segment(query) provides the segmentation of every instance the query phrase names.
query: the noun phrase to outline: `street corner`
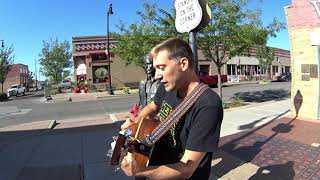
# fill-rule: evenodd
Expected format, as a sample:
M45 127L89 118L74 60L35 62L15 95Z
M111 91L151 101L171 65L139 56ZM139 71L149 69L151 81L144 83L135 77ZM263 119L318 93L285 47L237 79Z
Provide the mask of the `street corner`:
M51 130L53 125L55 125L54 120L47 120L45 121L41 121L28 123L16 125L9 126L1 128L0 129L0 139L1 143L16 142L22 139L28 138L29 137L33 137L36 135L40 135Z
M129 112L122 112L118 113L114 113L110 114L110 119L111 119L113 123L126 120L126 119L131 118L132 118L132 114Z
M0 129L0 133L2 132L23 131L40 130L50 129L54 126L56 121L54 120L45 120L43 121L39 121L27 123L15 125L5 127L1 128Z
M13 113L17 113L22 111L16 106L2 106L4 107L0 107L0 115L3 115Z
M54 126L54 130L61 129L75 128L90 127L104 125L112 124L113 122L111 119L107 118L100 118L92 117L94 118L80 119L68 119L58 120L56 126Z

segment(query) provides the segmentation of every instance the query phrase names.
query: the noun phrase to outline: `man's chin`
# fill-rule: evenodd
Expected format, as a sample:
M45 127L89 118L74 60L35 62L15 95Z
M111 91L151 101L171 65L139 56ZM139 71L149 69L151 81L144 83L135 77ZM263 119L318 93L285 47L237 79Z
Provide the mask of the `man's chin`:
M168 92L172 91L173 89L173 88L169 86L165 86L165 91Z

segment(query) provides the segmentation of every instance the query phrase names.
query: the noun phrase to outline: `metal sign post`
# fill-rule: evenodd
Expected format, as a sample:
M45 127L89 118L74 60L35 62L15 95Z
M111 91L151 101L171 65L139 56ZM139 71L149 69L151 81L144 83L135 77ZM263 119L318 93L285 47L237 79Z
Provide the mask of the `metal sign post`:
M193 57L194 61L193 65L195 73L198 75L198 55L197 51L196 38L196 31L192 31L190 32L189 33L189 43L193 53Z

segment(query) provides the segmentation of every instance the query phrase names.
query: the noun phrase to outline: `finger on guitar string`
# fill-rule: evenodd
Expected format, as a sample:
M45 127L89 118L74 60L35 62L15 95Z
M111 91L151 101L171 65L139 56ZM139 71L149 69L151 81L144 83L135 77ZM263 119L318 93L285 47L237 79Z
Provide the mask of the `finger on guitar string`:
M129 128L130 125L134 124L134 122L131 118L127 118L123 124L121 125L121 129L124 130L128 128Z

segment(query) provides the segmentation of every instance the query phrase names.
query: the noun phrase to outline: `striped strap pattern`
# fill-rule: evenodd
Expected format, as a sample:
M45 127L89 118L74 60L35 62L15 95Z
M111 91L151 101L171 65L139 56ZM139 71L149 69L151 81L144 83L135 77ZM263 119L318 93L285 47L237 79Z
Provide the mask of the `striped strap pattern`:
M203 92L209 88L207 85L201 83L195 88L194 88L192 92L186 97L184 99L165 119L156 127L150 135L146 137L146 140L148 144L153 144L161 138L172 126L180 120L180 119L195 102L200 96Z

